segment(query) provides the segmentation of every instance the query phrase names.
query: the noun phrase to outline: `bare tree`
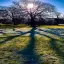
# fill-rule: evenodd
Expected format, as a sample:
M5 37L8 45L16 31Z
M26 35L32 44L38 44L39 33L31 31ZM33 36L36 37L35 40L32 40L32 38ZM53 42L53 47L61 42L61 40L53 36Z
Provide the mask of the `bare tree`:
M51 12L55 12L56 10L55 11L55 6L48 3L44 3L39 1L34 1L36 0L31 1L27 0L29 1L25 0L21 0L21 2L13 2L14 5L12 5L16 8L17 13L18 11L22 11L20 12L22 13L18 12L22 15L19 15L26 18L30 18L31 19L30 23L32 27L35 27L36 26L35 21L36 18L40 18L39 19L45 16L50 15ZM16 9L13 10L11 11L13 11Z
M60 12L56 12L57 19L59 19L59 18L61 14Z

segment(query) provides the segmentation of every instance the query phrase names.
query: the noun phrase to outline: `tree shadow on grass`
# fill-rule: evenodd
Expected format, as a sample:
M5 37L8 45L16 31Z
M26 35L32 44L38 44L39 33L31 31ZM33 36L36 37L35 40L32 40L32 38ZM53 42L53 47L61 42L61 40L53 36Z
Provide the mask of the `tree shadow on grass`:
M2 44L7 42L17 37L21 36L25 34L30 33L30 31L25 32L21 32L20 30L20 35L18 35L6 37L5 38L3 41L0 41L0 44Z
M32 28L30 32L30 41L24 50L18 52L18 54L21 54L24 58L25 56L26 60L24 60L24 64L39 64L39 60L37 55L36 54L34 49L35 47L35 32L36 28Z
M54 51L55 49L55 51L64 61L64 51L63 53L64 49L63 51L58 47L57 42L59 40L53 39L51 38L50 42L50 46Z
M59 37L60 35L56 32L51 31L54 29L52 29L46 30L38 28L39 31L41 31L51 34L55 35Z
M30 44L27 44L26 48L21 51L18 51L17 53L22 55L23 57L27 59L27 60L24 61L24 64L41 64L39 62L39 58L36 54L34 49L36 41L35 40L35 34L39 34L39 35L44 36L50 38L50 46L63 60L64 58L64 52L62 52L59 48L56 43L57 40L53 38L48 35L44 34L41 34L39 32L35 32L36 28L32 28L31 31L23 32L24 33L20 32L22 34L19 35L6 38L4 41L0 42L0 44L3 43L4 43L13 39L16 37L18 37L24 35L28 33L30 33L30 39L31 39L29 43ZM43 32L49 33L53 34L51 32L47 32L43 30ZM41 31L41 30L40 29L40 31ZM56 35L56 34L55 33L55 35Z
M0 44L6 43L11 40L17 37L30 33L30 42L29 43L24 50L18 52L18 54L20 54L28 60L23 62L25 63L23 64L39 64L39 61L34 49L35 45L35 32L36 28L35 27L33 28L29 31L25 32L21 32L20 30L20 35L12 36L8 37L4 40L0 42Z
M50 38L50 46L56 53L56 55L57 53L59 57L60 56L64 61L64 51L63 53L64 49L63 51L58 47L58 41L61 42L60 40L56 39L53 38L45 34L41 34L38 32L36 33L42 36L44 36Z

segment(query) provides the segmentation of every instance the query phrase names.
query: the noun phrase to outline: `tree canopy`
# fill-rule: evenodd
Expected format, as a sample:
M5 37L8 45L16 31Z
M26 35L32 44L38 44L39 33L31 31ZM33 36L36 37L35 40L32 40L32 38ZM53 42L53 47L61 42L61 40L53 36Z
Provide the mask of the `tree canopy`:
M23 19L24 23L25 22L30 22L31 26L35 26L36 21L40 22L38 21L42 20L43 23L43 19L50 18L58 18L60 14L61 13L58 13L55 6L51 4L42 2L37 0L18 0L20 1L15 2L17 1L13 1L13 5L12 6L7 8L6 10L8 11L9 15L9 16L12 20L14 22L18 22L16 21L18 19L22 19L21 20ZM19 23L21 21L18 20ZM15 21L14 19L16 19ZM24 21L24 20L25 20L26 21Z
M26 16L29 17L30 15L31 14L36 17L45 17L43 18L48 17L55 15L56 11L56 10L55 6L48 3L41 2L39 1L27 2L27 0L21 0L21 2L13 2L13 7L11 8L14 8L14 12L12 9L13 14L15 11L17 14L21 14L23 18L24 17ZM27 6L30 2L31 3L33 4L33 8L29 9L28 10Z

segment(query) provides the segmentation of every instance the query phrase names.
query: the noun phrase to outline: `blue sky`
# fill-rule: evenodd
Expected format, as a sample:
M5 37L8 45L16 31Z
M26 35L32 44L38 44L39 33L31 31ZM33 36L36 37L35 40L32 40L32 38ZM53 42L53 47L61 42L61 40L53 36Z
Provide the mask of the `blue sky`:
M56 6L57 10L62 13L64 13L64 0L40 0L44 2L54 4L52 5Z
M40 0L40 1L48 3L50 3L56 6L57 10L62 13L64 13L64 0ZM12 0L0 0L0 6L8 6L12 5ZM16 1L17 0L15 0L15 1Z
M0 6L7 6L12 5L12 1L10 0L0 0Z

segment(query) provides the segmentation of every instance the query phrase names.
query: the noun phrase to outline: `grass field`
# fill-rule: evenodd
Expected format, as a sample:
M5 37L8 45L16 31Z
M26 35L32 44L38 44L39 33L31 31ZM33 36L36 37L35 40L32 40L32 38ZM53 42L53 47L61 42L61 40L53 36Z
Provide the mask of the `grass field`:
M17 28L17 30L21 33L18 35L13 34L15 35L8 34L5 34L0 35L0 59L0 64L64 64L64 28L61 26L62 27L58 26L39 26L41 27L33 28L26 28L28 27L21 28ZM2 37L1 37L2 35L4 36Z
M11 24L0 24L0 28L21 28L25 27L30 28L28 25L22 24L15 25ZM47 28L64 28L64 25L41 25L37 27L41 27L40 28L42 27Z

